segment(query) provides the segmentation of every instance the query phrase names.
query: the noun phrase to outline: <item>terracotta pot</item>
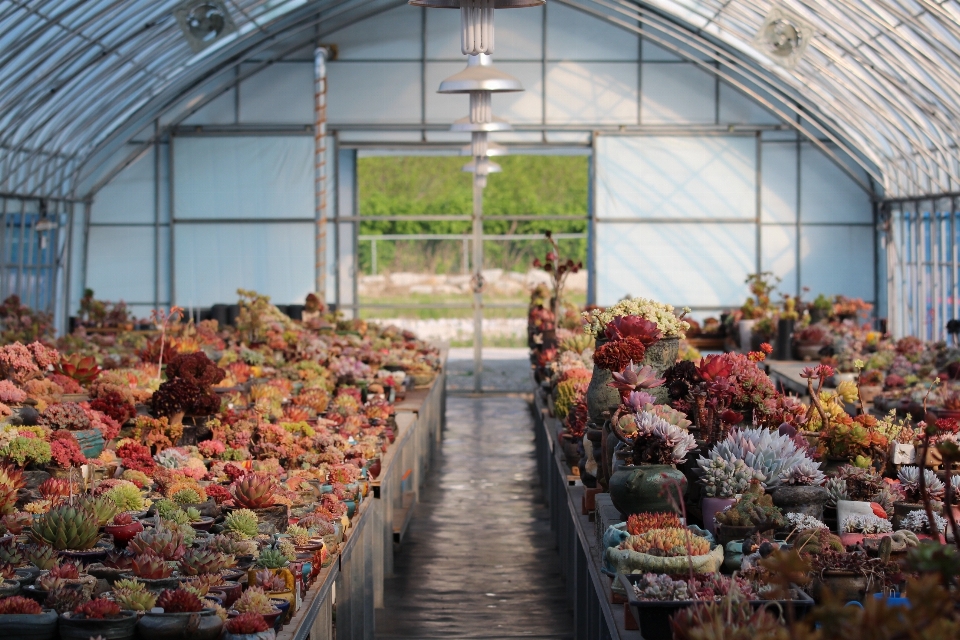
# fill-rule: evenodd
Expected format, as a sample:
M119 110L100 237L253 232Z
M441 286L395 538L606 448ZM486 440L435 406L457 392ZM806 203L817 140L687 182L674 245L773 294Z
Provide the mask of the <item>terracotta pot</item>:
M703 497L701 506L703 523L705 528L712 533L716 535L716 528L715 515L729 506L733 505L736 501L736 498L707 497Z
M227 581L222 585L218 585L216 589L224 594L224 608L228 608L241 596L243 588L241 584L231 581Z

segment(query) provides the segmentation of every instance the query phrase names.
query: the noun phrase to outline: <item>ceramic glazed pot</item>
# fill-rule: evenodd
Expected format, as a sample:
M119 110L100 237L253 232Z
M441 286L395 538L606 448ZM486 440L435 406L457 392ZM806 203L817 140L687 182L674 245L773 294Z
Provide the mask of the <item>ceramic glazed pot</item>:
M756 531L757 527L751 526L734 526L717 523L716 528L716 537L719 544L725 548L728 543L745 539L751 536Z
M133 640L135 633L135 628L137 624L137 612L128 610L123 610L119 618L109 619L82 619L74 618L72 613L61 614L59 624L59 633L61 640L86 640L100 636L106 640Z
M212 609L204 609L200 612L186 613L160 613L146 612L137 625L137 637L143 640L210 640L217 640L220 636L223 624L219 618Z
M646 512L662 512L671 510L671 505L668 499L660 495L662 490L669 480L673 480L680 484L682 492L686 494L687 482L685 475L671 465L621 465L610 477L609 490L613 504L625 515Z
M808 515L822 520L824 506L830 497L829 492L822 487L812 486L780 486L770 491L774 505L780 508L786 513L795 513Z
M21 586L19 580L3 580L0 584L0 597L7 597L17 595L20 591Z
M0 615L0 628L8 637L20 640L53 640L57 638L58 615L56 611L49 609L45 609L39 614L12 614Z
M126 547L127 543L139 533L144 530L144 526L138 520L134 520L133 522L127 525L107 525L103 528L107 534L112 535L115 543L117 547Z
M736 498L707 497L703 497L701 509L704 527L713 534L716 534L716 528L715 515L736 502Z
M619 391L609 386L612 379L612 372L598 367L594 367L591 379L586 394L586 400L590 419L599 424L604 421L604 414L612 415L621 402ZM602 343L598 339L598 346Z
M228 632L223 636L223 640L275 640L276 636L273 629L269 629L262 632L251 634L232 634Z

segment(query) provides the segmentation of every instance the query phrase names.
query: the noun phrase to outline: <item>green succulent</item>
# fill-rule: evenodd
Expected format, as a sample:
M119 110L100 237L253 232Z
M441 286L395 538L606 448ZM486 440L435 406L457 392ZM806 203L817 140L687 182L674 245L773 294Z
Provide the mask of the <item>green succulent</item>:
M258 517L254 512L248 509L240 509L230 513L224 520L223 528L234 537L241 539L249 539L257 535L258 529Z
M68 505L60 505L41 515L35 519L31 529L31 534L34 539L47 544L58 550L88 550L94 547L99 538L99 526L97 516L89 510Z
M101 527L109 523L120 510L117 504L112 500L105 496L96 497L88 496L82 496L78 501L78 506L88 510L96 516L99 526Z
M267 547L261 551L256 563L258 567L272 569L278 569L284 567L289 563L289 559L283 551L277 548Z
M185 488L178 491L171 496L172 500L179 505L194 504L202 502L199 494L193 489Z
M147 611L153 608L156 602L157 596L156 594L146 589L145 585L137 580L129 579L122 579L115 582L113 586L113 599L124 609L138 611Z
M15 537L8 537L0 541L0 564L9 565L16 567L24 563L25 559L25 555L16 541Z
M115 503L121 512L134 511L144 511L149 505L138 488L131 484L123 484L115 487L107 491L104 495Z
M174 514L182 510L179 505L171 500L161 499L156 504L155 509L162 519L174 519Z
M24 556L26 560L41 570L50 570L59 563L59 556L53 546L45 545L29 545L24 548Z
M197 522L202 519L202 515L199 510L194 507L188 507L185 511L189 522Z

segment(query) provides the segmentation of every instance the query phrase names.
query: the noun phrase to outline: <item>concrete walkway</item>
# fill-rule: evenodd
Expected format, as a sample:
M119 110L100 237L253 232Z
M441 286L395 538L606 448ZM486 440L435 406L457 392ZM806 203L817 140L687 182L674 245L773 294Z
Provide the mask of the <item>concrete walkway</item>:
M521 348L489 348L483 348L483 391L488 392L531 393L534 385L530 367L529 350ZM447 373L447 390L454 392L470 392L474 391L473 348L454 348L449 351Z
M384 609L377 611L377 639L436 638L506 639L513 638L573 639L573 621L558 568L559 557L551 541L547 508L540 503L540 488L535 465L533 424L528 403L522 398L494 396L483 398L449 397L444 441L395 564L395 576L386 580Z

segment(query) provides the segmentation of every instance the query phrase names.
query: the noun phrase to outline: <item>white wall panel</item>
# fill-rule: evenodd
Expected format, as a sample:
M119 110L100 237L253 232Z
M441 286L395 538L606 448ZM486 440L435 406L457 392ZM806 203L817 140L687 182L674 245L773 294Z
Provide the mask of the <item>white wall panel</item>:
M90 227L89 234L87 276L87 287L93 289L98 299L117 301L121 300L143 302L152 301L154 286L154 236L152 227Z
M314 120L314 73L312 64L303 62L275 63L240 84L240 122L245 123L312 124ZM334 92L335 86L331 84L328 88L328 92Z
M184 120L182 124L189 125L232 124L236 121L236 89L229 89L201 108L195 113Z
M96 194L91 211L91 222L153 222L155 206L155 164L154 153L152 148L138 160L119 173L115 178ZM128 153L135 149L134 145L126 145L124 150Z
M795 143L763 143L761 154L762 176L761 208L763 222L771 222L791 223L796 221L797 209L797 151Z
M546 110L547 122L559 124L584 123L607 124L635 124L637 120L638 71L636 63L568 62L547 64Z
M314 215L313 137L309 136L258 137L232 137L176 138L174 145L174 181L175 215L177 219L200 218L283 218L302 217L312 219Z
M872 222L873 216L869 195L864 191L824 154L810 143L803 143L801 147L801 221L806 222Z
M713 124L716 119L715 101L713 97L715 92L715 76L687 63L643 63L642 74L642 95L641 116L643 124Z
M230 303L237 300L237 288L251 289L270 296L273 302L280 304L301 303L314 286L314 228L312 222L288 224L276 223L178 225L175 231L176 289L176 303L183 306L198 307L219 303Z
M642 43L643 61L650 61L656 60L665 61L687 59L686 57L682 58L674 52L674 49L687 53L691 57L702 60L710 60L710 56L703 52L682 42L650 25L644 25L645 36Z
M746 275L755 271L754 226L746 224L649 224L607 223L598 225L598 252L597 259L598 305L610 305L626 295L649 297L676 305L707 306L713 307L739 305L745 293L744 282Z
M853 297L861 297L869 301L874 299L874 243L873 228L869 226L850 227L846 226L809 226L803 228L801 243L801 281L803 286L809 287L812 294L824 293L828 295L839 293Z
M755 219L755 138L746 136L698 137L654 137L600 136L597 141L597 217L637 217L670 218L712 217Z
M422 8L405 5L381 13L324 37L323 42L336 44L338 49L338 60L420 60L422 53ZM459 11L448 11L455 14L459 17ZM498 20L497 28L499 33L500 25Z
M639 37L621 28L598 19L588 14L555 2L547 4L547 60L637 60L639 49ZM625 17L620 14L613 13L618 19L626 21Z
M522 62L501 62L496 64L497 68L518 78L525 90L521 92L497 93L493 95L493 111L495 116L505 119L512 124L529 123L540 123L542 119L542 82L541 67L540 63ZM426 118L429 123L449 123L469 115L469 96L465 94L440 94L436 92L443 80L460 71L466 66L463 62L427 62L426 67Z
M421 117L421 70L419 62L330 62L328 66L328 118L331 123L418 123Z
M775 225L762 225L761 230L761 248L762 260L761 267L762 271L770 271L782 279L778 288L781 292L797 295L796 286L797 252L796 239L797 231L795 226Z

